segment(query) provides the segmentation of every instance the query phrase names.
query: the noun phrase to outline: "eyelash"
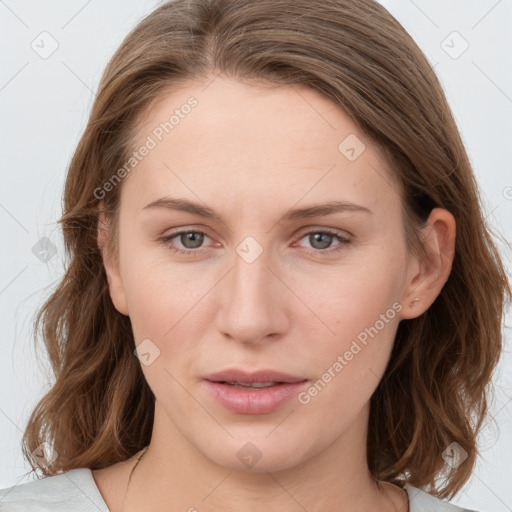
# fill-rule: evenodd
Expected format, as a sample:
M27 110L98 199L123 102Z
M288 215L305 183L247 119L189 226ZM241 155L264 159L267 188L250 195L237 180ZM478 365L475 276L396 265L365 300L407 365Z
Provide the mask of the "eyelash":
M345 246L351 243L349 239L342 236L339 232L327 229L321 230L314 230L302 233L298 241L308 235L315 234L326 234L334 236L340 243L335 249L326 249L322 250L318 249L310 249L306 250L307 254L316 256L331 255L339 252L345 248ZM189 249L181 249L173 246L169 242L181 234L185 233L202 234L209 236L202 231L187 229L174 232L158 240L166 247L176 253L187 255L197 254L200 252L201 248L193 250Z

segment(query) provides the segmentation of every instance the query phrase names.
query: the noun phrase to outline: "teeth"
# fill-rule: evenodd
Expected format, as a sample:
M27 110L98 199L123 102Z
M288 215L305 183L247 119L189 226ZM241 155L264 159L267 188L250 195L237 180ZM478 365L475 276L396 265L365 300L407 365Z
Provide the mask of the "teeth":
M268 387L278 384L278 382L274 382L256 383L244 383L238 382L232 381L234 382L225 382L226 384L231 385L245 387L261 388Z

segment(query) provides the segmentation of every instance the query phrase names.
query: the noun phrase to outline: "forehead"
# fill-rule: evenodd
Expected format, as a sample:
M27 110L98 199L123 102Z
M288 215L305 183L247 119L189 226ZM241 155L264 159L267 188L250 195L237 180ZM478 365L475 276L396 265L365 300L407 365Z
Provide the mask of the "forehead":
M365 206L397 202L398 190L381 151L358 127L351 117L339 106L315 90L301 86L271 86L219 77L210 82L194 83L161 96L140 118L133 144L134 151L145 146L150 147L126 180L122 194L130 197L130 203L139 208L166 194L200 198L218 205L233 197L246 201L256 208L304 202L341 199L365 201Z

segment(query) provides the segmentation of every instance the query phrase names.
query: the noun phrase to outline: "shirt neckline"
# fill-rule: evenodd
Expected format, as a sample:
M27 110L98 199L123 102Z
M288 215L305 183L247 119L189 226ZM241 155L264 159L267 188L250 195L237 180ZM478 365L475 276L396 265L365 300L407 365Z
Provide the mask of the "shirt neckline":
M106 503L97 485L92 472L91 468L79 468L71 471L83 472L87 479L90 486L93 490L95 497L99 502L99 504L102 508L101 512L111 512ZM417 512L416 501L416 497L419 495L427 495L428 498L435 499L433 496L407 483L403 487L407 494L408 500L408 512Z

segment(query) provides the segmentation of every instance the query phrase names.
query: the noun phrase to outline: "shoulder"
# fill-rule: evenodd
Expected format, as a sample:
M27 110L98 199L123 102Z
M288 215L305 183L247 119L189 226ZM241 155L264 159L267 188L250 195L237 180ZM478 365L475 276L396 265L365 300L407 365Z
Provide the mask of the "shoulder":
M76 512L109 512L107 507L94 481L91 470L87 468L79 468L55 475L24 483L0 490L0 509L4 512L67 512L71 511Z
M410 512L478 512L478 511L462 508L448 502L435 497L407 483L404 487L408 494L410 502Z

